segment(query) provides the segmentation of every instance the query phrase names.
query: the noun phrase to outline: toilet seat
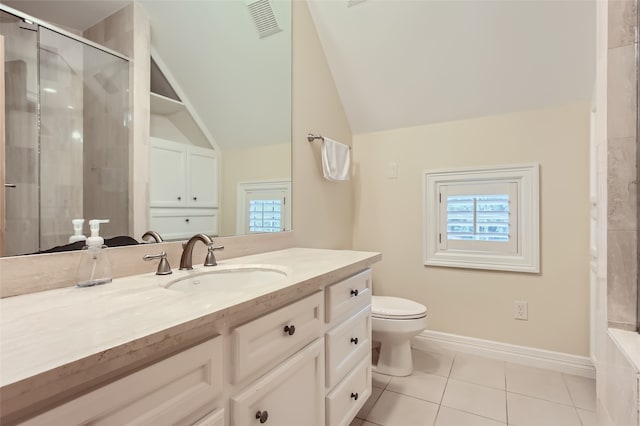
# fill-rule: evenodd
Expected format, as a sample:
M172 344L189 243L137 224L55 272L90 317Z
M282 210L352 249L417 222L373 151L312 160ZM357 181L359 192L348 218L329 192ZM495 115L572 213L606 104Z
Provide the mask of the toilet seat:
M372 317L382 319L405 320L418 319L426 317L427 308L423 305L410 300L396 297L384 296L372 296Z

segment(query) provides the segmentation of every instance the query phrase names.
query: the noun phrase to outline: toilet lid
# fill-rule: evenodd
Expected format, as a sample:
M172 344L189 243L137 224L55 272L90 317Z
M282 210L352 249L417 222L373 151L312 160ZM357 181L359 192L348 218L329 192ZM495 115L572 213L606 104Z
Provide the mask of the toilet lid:
M396 319L414 319L421 318L426 316L427 308L423 305L410 300L396 297L382 296L372 296L372 316L377 318Z

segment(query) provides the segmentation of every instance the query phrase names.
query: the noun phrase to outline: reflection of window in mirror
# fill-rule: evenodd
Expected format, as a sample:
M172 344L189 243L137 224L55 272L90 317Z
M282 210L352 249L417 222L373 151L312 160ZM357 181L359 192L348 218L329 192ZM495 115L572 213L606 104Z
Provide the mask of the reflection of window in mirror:
M247 182L238 184L237 233L241 234L284 231L290 229L290 196L291 186L290 181L281 181L271 182Z

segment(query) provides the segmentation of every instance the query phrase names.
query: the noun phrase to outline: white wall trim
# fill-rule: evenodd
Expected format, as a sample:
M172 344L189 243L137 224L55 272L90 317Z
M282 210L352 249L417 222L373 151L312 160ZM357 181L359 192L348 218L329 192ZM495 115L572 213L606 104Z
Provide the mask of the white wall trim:
M420 350L429 351L447 350L474 354L533 367L542 368L569 374L591 378L595 378L595 368L589 357L576 355L493 341L433 331L426 330L412 340L412 347Z

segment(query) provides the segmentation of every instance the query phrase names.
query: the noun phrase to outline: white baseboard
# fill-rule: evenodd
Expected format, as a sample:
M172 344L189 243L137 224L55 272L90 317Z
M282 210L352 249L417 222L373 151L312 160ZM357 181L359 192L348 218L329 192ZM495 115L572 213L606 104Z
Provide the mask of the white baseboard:
M474 354L519 364L556 371L563 373L591 378L595 378L595 368L589 357L551 351L529 347L445 333L426 330L412 340L412 347L420 350L429 351L447 350Z

